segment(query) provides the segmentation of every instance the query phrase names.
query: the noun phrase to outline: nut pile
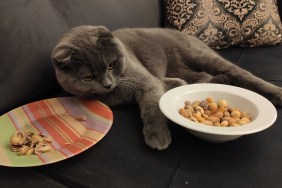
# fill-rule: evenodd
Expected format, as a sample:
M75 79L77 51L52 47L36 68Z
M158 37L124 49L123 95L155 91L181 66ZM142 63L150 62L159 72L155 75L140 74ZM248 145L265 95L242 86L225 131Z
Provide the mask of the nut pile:
M195 122L204 124L206 125L222 127L230 127L239 126L247 124L251 122L251 117L249 113L240 111L238 108L233 108L229 107L227 101L225 100L220 100L216 102L210 97L209 97L202 101L198 101L198 100L192 102L188 101L185 102L185 106L184 107L179 109L179 113L184 117Z
M23 155L40 154L51 150L51 148L48 143L53 141L53 138L50 137L43 134L38 134L31 132L17 131L10 139L10 144L12 151L17 152L19 155Z

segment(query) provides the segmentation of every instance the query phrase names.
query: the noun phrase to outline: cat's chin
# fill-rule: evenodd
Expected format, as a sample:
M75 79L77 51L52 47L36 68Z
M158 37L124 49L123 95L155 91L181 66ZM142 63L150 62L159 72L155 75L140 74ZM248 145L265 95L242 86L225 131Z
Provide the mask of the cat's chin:
M88 93L91 94L107 94L111 92L109 91L98 91L100 92L95 91L91 91L91 92Z
M76 96L81 97L95 95L100 95L110 93L112 89L95 90L90 90L86 91L70 89L65 89L67 92Z
M103 89L99 90L91 90L86 93L90 95L93 94L97 94L98 95L103 94L107 94L111 92L113 90L111 89Z

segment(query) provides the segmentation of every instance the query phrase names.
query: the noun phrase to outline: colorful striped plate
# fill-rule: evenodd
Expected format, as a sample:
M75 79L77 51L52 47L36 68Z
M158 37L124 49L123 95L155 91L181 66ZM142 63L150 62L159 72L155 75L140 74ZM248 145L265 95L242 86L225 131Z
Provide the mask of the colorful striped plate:
M91 147L103 138L111 128L113 120L113 114L110 108L101 102L93 100L82 100L71 97L62 97L60 98L54 98L33 102L22 106L0 116L0 165L14 167L26 167L44 165L60 161L76 155ZM10 138L17 130L30 131L36 133L41 133L52 137L55 140L50 143L52 150L48 152L36 155L19 155L11 150L9 143ZM75 118L78 116L85 116L86 120L82 121Z

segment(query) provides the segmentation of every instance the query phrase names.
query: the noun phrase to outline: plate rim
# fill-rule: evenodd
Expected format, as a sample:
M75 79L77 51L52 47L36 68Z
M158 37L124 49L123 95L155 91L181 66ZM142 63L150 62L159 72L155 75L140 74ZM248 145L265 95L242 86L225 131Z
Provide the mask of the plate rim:
M164 93L161 97L159 101L159 107L163 114L169 119L175 123L181 126L191 130L200 132L204 133L222 135L243 135L250 134L261 131L269 127L276 121L277 117L277 111L273 104L267 99L259 94L247 89L235 86L222 84L208 83L200 83L196 84L191 84L177 87L170 90ZM261 112L256 120L250 123L246 126L234 127L219 127L209 126L197 123L191 121L187 122L187 119L183 117L177 112L174 111L174 103L179 93L183 94L184 92L189 93L196 91L202 91L204 87L204 91L213 91L215 90L227 92L232 92L237 91L239 96L244 96L245 94L249 94L253 97L262 101L259 105L259 107L265 105L260 112ZM259 121L264 121L265 122L263 126L258 126L254 124ZM265 120L264 117L266 117L271 114L272 118L266 121ZM256 127L252 129L252 127Z

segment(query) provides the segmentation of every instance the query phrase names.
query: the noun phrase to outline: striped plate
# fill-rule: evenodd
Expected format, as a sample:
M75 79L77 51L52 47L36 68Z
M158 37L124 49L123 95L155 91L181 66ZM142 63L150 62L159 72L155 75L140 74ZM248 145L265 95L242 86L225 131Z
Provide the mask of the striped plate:
M91 147L104 137L111 128L113 120L113 114L110 108L104 104L98 101L88 101L70 97L62 97L60 98L54 98L33 102L22 106L0 116L0 165L14 167L24 167L44 165L60 161L76 155ZM51 143L52 150L48 152L37 155L24 155L20 156L15 152L11 151L9 144L10 137L18 130L30 131L36 133L40 133L51 136L54 140ZM77 116L85 116L87 120L81 121L76 119Z

